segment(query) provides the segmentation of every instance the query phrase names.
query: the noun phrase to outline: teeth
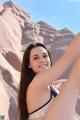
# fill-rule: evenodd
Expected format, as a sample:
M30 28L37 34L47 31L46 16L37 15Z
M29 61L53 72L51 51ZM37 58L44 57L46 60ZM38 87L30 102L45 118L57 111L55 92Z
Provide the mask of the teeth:
M39 67L46 67L48 65L42 65Z

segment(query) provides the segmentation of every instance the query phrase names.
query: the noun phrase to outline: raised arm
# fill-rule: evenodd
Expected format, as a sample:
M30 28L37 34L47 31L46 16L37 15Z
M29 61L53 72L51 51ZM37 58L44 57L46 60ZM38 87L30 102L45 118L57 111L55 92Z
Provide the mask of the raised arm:
M77 98L79 94L80 88L80 57L74 64L71 71L70 75L68 79L64 84L61 89L61 91L59 95L53 100L50 106L46 115L46 116L45 120L73 120L75 115L74 116L76 103L77 102ZM64 110L64 115L63 113Z
M45 87L47 86L55 80L57 80L64 71L80 56L80 35L78 35L78 37L77 35L67 49L63 56L49 69L44 71L45 72L42 72L35 76L34 81L33 79L33 83L34 85L36 81L36 86L40 87L40 86L44 88Z

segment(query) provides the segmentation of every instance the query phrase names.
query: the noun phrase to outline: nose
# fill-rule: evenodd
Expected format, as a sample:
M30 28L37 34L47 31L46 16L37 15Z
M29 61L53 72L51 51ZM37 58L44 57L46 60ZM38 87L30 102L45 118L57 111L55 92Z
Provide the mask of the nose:
M45 62L45 58L41 57L40 60L40 62Z

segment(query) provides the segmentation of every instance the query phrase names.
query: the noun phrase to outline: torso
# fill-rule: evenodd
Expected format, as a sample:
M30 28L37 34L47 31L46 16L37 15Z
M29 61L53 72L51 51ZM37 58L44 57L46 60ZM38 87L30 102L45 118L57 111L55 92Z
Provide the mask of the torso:
M45 103L44 101L44 103L40 105L40 108L39 106L35 109L32 111L28 113L30 113L29 116L29 120L43 120L44 117L46 112L47 112L49 106L52 100L54 100L54 96L55 98L58 93L53 91L50 86L50 92L48 89L49 96L48 94L48 99L47 99Z

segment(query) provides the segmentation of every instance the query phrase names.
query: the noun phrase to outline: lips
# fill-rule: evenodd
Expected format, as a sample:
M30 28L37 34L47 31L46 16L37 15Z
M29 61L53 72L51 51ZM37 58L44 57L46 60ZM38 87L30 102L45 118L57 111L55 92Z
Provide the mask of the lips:
M38 66L40 67L38 68L44 68L48 67L48 64L43 64Z

